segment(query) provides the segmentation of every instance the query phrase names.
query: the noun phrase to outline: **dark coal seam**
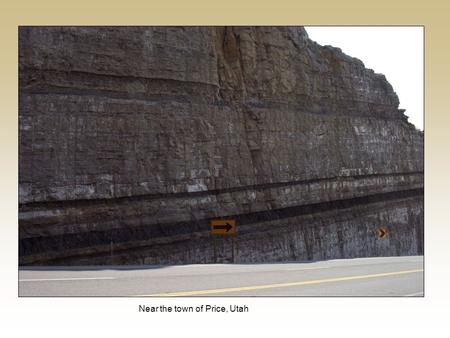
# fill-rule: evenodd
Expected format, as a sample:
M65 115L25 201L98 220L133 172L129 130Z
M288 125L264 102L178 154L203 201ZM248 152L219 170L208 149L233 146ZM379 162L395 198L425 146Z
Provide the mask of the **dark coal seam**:
M139 76L127 75L123 75L103 73L88 72L79 70L65 71L54 69L43 69L28 67L24 67L19 70L20 75L25 76L25 73L30 72L36 72L50 74L56 74L80 76L84 76L100 78L113 78L123 80L140 81L155 82L159 81L168 82L173 82L183 84L191 84L218 87L218 84L203 82L189 81L181 80L166 78L156 78Z
M94 231L85 233L61 235L46 237L38 237L23 239L19 241L19 255L23 256L42 253L50 251L64 252L64 250L77 249L85 247L92 247L114 243L123 243L135 241L140 241L148 239L190 234L209 231L211 218L206 219L178 222L162 223L137 227L116 229L101 231ZM224 215L223 218L230 218L235 219L238 226L264 222L305 215L310 215L319 214L327 211L348 209L357 206L366 205L381 202L386 202L404 198L419 196L423 196L424 190L421 188L386 193L382 193L359 197L284 208L237 215Z
M356 180L369 178L406 176L423 175L423 172L417 171L418 172L398 173L387 173L345 176L338 176L326 178L322 178L284 182L269 183L243 186L237 187L211 190L192 192L166 193L147 194L132 196L127 196L108 198L80 199L76 200L50 201L46 201L32 202L19 204L19 211L23 211L35 208L45 208L74 207L87 205L116 204L144 200L167 199L174 199L190 197L205 197L213 195L218 195L228 193L240 192L248 190L254 190L258 191L273 188L277 188L318 183L335 180L342 181Z
M71 265L71 261L82 259L84 260L89 259L98 259L110 257L110 251L102 251L100 252L82 254L75 252L70 252L67 256L61 257L55 257L43 260L44 259L38 259L33 262L26 265ZM166 243L156 243L152 244L146 243L137 243L137 245L129 248L114 248L114 256L117 257L122 255L126 255L134 258L138 258L142 257L142 252L150 250L156 250L164 249L164 247L168 245L188 244L192 238L185 239L187 238L180 239L176 238L170 244ZM342 222L342 217L346 218L345 213L351 212L352 208L348 209L343 209L341 214L340 212L333 221ZM277 230L285 231L293 225L285 223L286 224L277 225ZM413 196L393 200L393 203L397 203L401 201L405 201L412 198L416 198L419 196ZM376 208L380 208L372 204L360 205L367 208L363 212L365 215L368 211L367 206L373 206ZM250 231L242 230L238 232L249 236ZM355 213L353 211L351 217L358 217L359 211ZM200 238L204 238L206 234L203 232ZM331 218L332 216L327 215L325 219ZM378 201L374 204L380 203ZM268 230L262 230L265 232Z
M49 86L47 87L42 87L38 89L24 89L20 90L20 94L33 95L62 95L81 96L102 97L106 97L112 99L132 100L141 101L148 103L152 102L156 102L160 103L164 102L187 103L195 103L189 95L170 95L154 94L138 93L128 94L125 92L118 92L106 90L94 89L86 89L70 88L55 86ZM198 102L202 102L201 100L197 100Z

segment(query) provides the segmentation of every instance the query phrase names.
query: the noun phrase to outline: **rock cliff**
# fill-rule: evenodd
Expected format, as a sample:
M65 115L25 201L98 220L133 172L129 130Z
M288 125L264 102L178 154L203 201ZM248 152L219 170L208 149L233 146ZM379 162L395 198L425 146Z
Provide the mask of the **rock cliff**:
M221 262L268 262L288 260L309 260L366 256L423 254L423 134L408 123L395 92L384 76L365 68L361 61L343 54L337 47L321 46L310 40L302 27L19 27L19 264L165 264ZM222 217L236 218L238 233L236 237L212 237L209 232L209 220ZM379 226L388 230L385 239L377 236Z

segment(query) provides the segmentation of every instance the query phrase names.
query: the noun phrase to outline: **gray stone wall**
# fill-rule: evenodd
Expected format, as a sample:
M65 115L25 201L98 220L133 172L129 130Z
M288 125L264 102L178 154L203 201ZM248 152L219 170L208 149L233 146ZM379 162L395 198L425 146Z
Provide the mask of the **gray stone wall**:
M103 263L114 262L183 263L213 261L207 227L208 220L215 217L240 217L267 210L267 218L253 223L273 222L274 210L347 200L357 209L363 196L386 196L387 213L396 220L397 209L389 209L394 195L403 202L405 192L414 192L415 204L404 208L421 215L420 197L423 184L423 134L408 123L393 89L383 76L365 68L362 62L344 54L337 48L320 46L310 40L302 27L20 27L19 32L19 211L20 262L26 264L81 262ZM372 250L358 237L357 244L345 250L306 253L298 238L294 256L279 243L270 251L267 240L259 239L246 247L253 252L236 254L235 259L242 262L300 259L419 253L420 241L415 229L423 227L423 217L415 217L405 238L417 239L416 250L401 247ZM320 236L331 245L337 225L329 225ZM368 230L365 216L344 226ZM275 241L284 241L286 230L270 232ZM305 226L293 220L293 236ZM235 242L245 243L243 231ZM343 210L330 218L332 224ZM141 251L143 242L148 249Z

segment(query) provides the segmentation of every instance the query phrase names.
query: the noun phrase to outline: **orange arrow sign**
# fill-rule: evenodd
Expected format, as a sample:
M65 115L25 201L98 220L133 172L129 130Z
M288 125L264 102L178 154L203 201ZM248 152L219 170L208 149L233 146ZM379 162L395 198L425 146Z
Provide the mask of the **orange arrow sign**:
M235 235L236 233L236 225L235 220L229 219L226 219L222 220L212 220L211 223L211 234L230 235Z
M384 228L380 228L376 231L378 232L378 237L380 238L384 238L387 234L387 230Z

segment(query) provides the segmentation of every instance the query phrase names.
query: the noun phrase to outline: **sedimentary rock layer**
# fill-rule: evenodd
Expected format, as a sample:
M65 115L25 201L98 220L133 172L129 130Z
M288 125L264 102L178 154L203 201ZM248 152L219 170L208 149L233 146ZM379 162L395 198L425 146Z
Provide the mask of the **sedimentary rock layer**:
M337 48L319 46L308 38L304 28L297 27L21 27L19 31L19 211L20 263L25 264L56 264L258 262L383 255L420 254L423 250L423 134L408 123L393 89L383 76L365 68L362 62L344 54ZM208 221L218 217L232 217L237 219L238 235L234 238L211 238ZM381 226L389 229L387 238L379 239L375 230Z

